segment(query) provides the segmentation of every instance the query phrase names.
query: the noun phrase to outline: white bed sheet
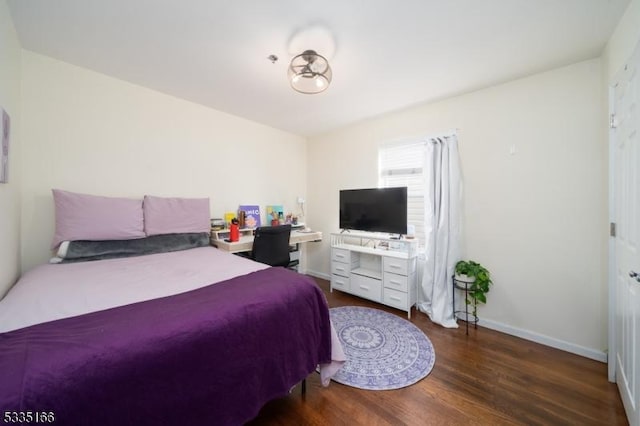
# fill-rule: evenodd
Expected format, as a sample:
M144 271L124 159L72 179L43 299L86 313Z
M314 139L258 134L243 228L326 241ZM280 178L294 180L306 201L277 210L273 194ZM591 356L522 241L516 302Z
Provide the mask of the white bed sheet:
M208 246L188 250L125 258L63 264L45 264L28 271L0 302L0 333L40 323L181 293L269 267L267 266Z

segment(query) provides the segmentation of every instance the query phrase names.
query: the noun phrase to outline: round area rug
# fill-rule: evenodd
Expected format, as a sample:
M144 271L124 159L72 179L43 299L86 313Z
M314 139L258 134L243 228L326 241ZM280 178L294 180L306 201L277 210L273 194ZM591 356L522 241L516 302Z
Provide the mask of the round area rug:
M414 384L429 374L435 364L435 352L432 344L425 334L412 323L395 315L376 309L361 307L348 306L329 309L331 318L348 360L333 378L336 382L362 389L377 390L397 389Z

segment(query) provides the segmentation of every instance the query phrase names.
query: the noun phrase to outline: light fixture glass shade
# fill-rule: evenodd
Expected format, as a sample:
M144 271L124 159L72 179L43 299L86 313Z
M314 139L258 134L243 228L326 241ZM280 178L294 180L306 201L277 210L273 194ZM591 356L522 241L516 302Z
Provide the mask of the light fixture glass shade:
M294 57L288 69L288 75L292 88L300 93L311 94L319 93L327 89L332 79L332 71L327 59L312 50L306 50L301 54Z

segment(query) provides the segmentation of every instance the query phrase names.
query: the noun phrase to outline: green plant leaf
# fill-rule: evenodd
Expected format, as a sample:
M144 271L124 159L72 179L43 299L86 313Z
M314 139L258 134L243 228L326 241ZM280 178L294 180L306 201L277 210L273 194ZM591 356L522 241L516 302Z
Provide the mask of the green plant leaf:
M475 303L486 303L487 299L485 294L489 292L492 282L490 273L483 265L471 260L459 260L455 266L455 274L467 275L469 277L475 277L475 281L468 286L469 290L467 300L465 300L467 305L471 304L474 306L473 313L475 316Z

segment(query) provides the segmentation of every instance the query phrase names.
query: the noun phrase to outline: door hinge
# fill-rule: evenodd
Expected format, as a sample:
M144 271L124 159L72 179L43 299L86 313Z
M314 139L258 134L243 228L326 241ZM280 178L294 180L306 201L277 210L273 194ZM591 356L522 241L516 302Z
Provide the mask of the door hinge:
M610 236L612 237L616 237L616 223L611 222L610 225Z
M618 123L617 123L615 114L610 114L610 120L609 122L610 128L614 129L617 128Z

